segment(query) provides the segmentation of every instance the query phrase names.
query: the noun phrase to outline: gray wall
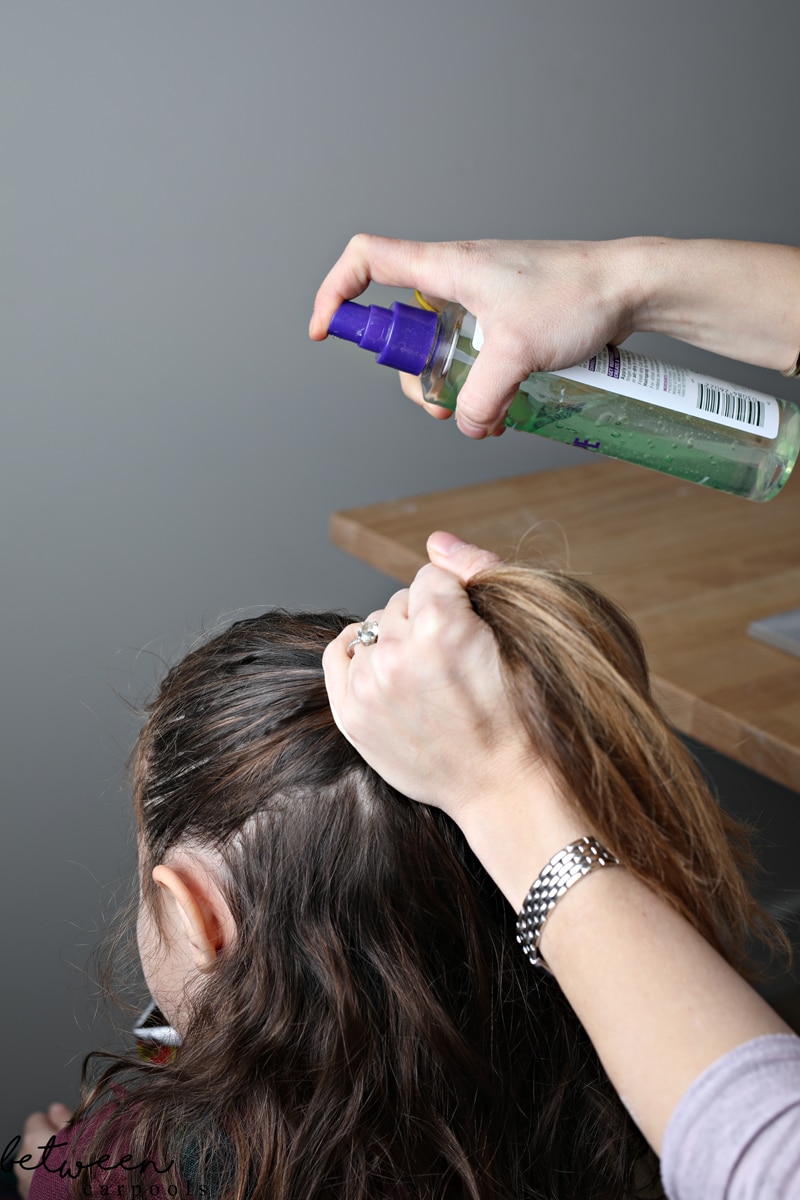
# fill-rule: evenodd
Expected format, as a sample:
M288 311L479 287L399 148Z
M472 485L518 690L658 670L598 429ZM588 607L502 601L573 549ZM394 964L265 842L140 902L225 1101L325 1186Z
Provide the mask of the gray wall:
M361 229L426 238L498 236L603 237L645 232L796 241L799 6L792 0L490 0L365 0L209 3L204 0L6 0L0 7L0 622L5 1026L0 1141L4 1145L29 1109L75 1096L79 1060L97 1039L81 967L113 896L133 868L123 765L138 723L126 705L144 698L159 670L199 630L231 614L271 604L346 606L362 613L381 604L392 585L327 544L327 516L332 509L573 462L569 452L519 434L476 445L409 406L391 376L345 345L309 343L305 332L316 285L351 234ZM777 377L703 358L706 368L770 390ZM693 351L673 346L672 358L693 362Z

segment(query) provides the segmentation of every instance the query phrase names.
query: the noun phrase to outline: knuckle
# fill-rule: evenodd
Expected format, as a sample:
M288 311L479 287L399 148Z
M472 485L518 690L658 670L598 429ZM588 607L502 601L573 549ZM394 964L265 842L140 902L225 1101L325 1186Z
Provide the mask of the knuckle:
M365 250L370 242L370 235L361 232L352 236L348 243L348 249L358 252Z
M416 584L418 589L428 583L433 581L440 572L440 568L429 562L423 565L417 572L412 587Z
M470 545L464 551L465 576L471 580L477 574L503 562L501 557L493 551Z
M356 726L365 709L369 709L374 702L374 682L371 677L362 672L354 671L350 684L347 705L343 715L346 719L349 728Z
M449 644L453 636L453 630L457 628L459 624L452 611L452 605L441 596L435 595L417 617L415 631L424 642L432 644L431 648Z
M410 665L408 653L404 653L403 644L397 639L391 638L377 644L374 648L373 666L374 670L374 698L378 699L379 692L392 693L407 686Z

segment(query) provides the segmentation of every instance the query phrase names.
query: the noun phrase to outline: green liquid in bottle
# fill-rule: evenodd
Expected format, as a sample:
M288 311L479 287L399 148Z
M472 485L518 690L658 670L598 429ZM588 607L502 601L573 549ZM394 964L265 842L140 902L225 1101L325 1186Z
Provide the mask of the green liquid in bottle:
M800 447L800 410L779 400L780 420L777 437L771 438L603 390L549 373L532 374L521 386L509 410L505 425L566 444L647 467L686 480L760 502L774 497L789 477ZM435 354L421 380L427 399L453 409L477 354L470 338L453 329L458 339L441 354Z
M617 348L606 347L578 366L562 371L531 374L520 386L504 421L508 426L741 497L762 502L775 496L787 481L800 451L800 410L794 404ZM453 410L483 343L475 319L458 304L447 304L440 313L424 312L398 302L390 309L344 301L332 319L329 332L376 354L379 364L419 374L425 399Z

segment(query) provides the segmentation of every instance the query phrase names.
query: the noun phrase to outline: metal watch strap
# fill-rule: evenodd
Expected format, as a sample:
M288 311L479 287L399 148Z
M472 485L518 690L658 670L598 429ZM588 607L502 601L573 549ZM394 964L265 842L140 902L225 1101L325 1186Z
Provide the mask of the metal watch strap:
M587 836L567 846L554 855L544 867L528 892L517 920L517 939L532 965L547 967L538 951L538 946L545 921L560 897L582 877L601 867L619 864L619 860L606 850L596 838Z

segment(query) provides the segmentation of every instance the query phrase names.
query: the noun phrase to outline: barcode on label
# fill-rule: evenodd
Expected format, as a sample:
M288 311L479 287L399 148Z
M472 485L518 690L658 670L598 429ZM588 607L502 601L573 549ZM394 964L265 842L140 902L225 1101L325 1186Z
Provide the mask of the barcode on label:
M763 428L765 421L765 405L762 401L754 397L698 382L697 408L709 413L728 418L756 428Z

